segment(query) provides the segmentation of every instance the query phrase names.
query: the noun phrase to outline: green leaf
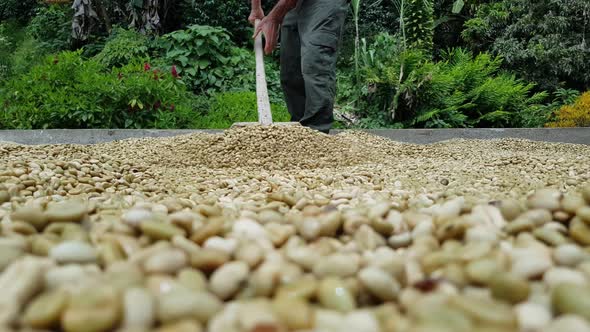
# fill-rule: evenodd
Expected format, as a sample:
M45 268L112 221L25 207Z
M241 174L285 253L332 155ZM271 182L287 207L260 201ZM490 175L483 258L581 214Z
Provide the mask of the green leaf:
M180 55L186 53L186 51L181 49L175 49L168 52L167 52L166 56L170 58L175 58Z
M452 12L455 14L459 14L462 10L463 9L465 4L463 0L456 0L453 5Z
M189 61L189 59L185 56L183 55L178 58L178 61L180 61L183 67L187 65Z
M200 69L204 69L208 67L211 63L210 60L206 59L201 59L197 61L197 65Z

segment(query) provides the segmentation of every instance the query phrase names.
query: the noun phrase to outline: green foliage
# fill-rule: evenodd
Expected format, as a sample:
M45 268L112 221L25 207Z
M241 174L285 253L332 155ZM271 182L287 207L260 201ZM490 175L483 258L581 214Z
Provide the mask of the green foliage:
M10 20L4 23L0 24L0 81L16 75L20 75L26 73L32 67L42 62L46 55L69 47L69 8L58 5L35 7L36 16L32 18L31 23L27 26L21 25L17 20Z
M256 66L254 53L249 51L243 51L245 57L243 61L240 65L239 74L227 82L226 88L224 90L229 92L250 91L256 91ZM284 97L280 81L280 72L278 64L270 59L265 59L265 71L270 102L274 104L281 105L285 105Z
M68 49L70 46L70 38L72 14L68 5L55 4L38 7L35 11L35 15L29 23L28 30L32 37L36 39L41 52L46 53L53 53Z
M237 122L258 122L257 103L256 93L252 92L229 92L213 95L209 112L197 120L197 125L199 128L222 129L228 128L233 124ZM290 116L284 106L271 104L271 110L274 122L286 122L290 121Z
M38 0L2 0L0 3L0 22L13 19L17 20L23 24L27 22L34 14L35 9L38 5Z
M407 42L410 47L421 49L431 53L433 46L434 24L434 13L433 0L406 0L406 8L404 9L405 29Z
M37 42L26 32L26 28L22 27L16 21L8 21L10 22L0 24L0 85L2 85L2 81L11 76L26 72L29 68L40 60L41 56L41 52L37 46Z
M84 60L81 56L81 51L61 53L57 56L48 57L42 65L33 67L28 73L10 80L0 91L0 128L34 129L45 128L180 128L191 127L194 120L193 109L194 98L186 90L182 82L168 74L145 71L141 63L127 65L119 71L110 72L96 60Z
M428 127L505 127L512 126L518 119L520 112L537 107L544 101L547 96L545 92L535 94L531 92L534 86L518 80L513 75L499 71L502 62L501 58L495 58L484 52L474 58L470 53L457 48L443 56L444 61L438 63L433 67L432 77L417 94L419 101L416 118L412 124Z
M176 31L162 37L161 44L164 51L164 57L167 62L176 66L179 73L190 88L196 91L210 94L215 91L224 90L232 79L249 70L243 66L251 58L249 52L235 47L225 29L207 26L193 25L184 30Z
M363 67L362 71L368 87L362 91L366 105L363 117L369 117L375 119L379 119L379 123L387 123L410 120L414 116L413 112L415 101L414 91L422 86L425 80L429 77L428 73L433 64L426 62L427 58L421 49L405 49L403 38L381 33L370 47L363 43L362 52Z
M376 35L381 32L385 32L394 33L398 31L399 21L399 13L395 5L394 1L374 0L362 0L359 6L358 17L358 23L359 35L371 40ZM341 61L349 61L354 52L355 24L353 10L349 10L350 14L345 23L343 34L342 46L340 52L342 54Z
M101 52L96 55L95 59L108 68L119 67L129 64L133 60L139 59L145 61L149 61L149 38L133 30L127 30L119 27L114 29L112 34L108 39Z
M10 75L18 75L26 73L32 67L42 62L44 57L46 54L38 46L38 42L28 34L25 34L22 40L17 41L11 57L10 68Z
M541 127L552 120L554 113L563 106L573 104L580 95L579 91L571 89L558 88L555 92L552 93L552 101L545 105L539 105L536 107L531 107L520 112L515 126L528 128L529 127Z
M203 25L219 27L223 27L232 37L239 46L248 43L251 39L252 28L247 20L250 10L250 2L241 0L229 0L225 1L211 0L182 0L179 5L180 13L179 17L185 25Z
M10 69L10 59L11 53L7 50L11 50L12 43L10 39L6 33L6 27L4 24L0 24L0 82L8 76Z
M537 110L548 95L544 92L533 94L532 90L534 86L517 79L512 75L501 71L502 59L483 52L474 57L471 53L462 49L457 49L443 53L441 62L433 62L419 50L404 48L400 39L382 33L370 47L364 46L362 53L364 75L367 86L363 92L363 104L358 107L364 111L361 115L369 125L390 126L399 126L400 122L406 127L447 128L456 127L501 127L510 126L521 121L520 114Z
M554 90L564 83L569 87L583 89L590 87L590 48L587 43L590 36L590 2L586 0L505 0L480 5L474 18L466 22L463 36L474 50L489 50L505 58L505 67L515 71L523 78L538 83L541 88Z

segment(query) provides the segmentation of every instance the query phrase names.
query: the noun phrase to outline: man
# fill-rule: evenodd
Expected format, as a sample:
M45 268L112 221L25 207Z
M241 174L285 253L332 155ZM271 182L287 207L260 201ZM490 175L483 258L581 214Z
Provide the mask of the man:
M257 19L262 19L254 34L254 38L262 32L266 40L265 53L270 54L276 47L280 27L281 39L280 61L281 65L281 82L291 119L311 128L327 133L331 130L333 119L333 108L336 91L336 68L337 52L348 8L348 0L280 0L266 17L261 7L261 0L252 0L252 9L249 20L252 24Z

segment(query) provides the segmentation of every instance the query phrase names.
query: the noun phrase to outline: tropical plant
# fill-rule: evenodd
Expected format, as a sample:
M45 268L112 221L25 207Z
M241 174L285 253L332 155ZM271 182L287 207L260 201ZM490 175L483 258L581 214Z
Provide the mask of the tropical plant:
M10 69L10 59L11 53L7 51L10 50L12 43L6 33L6 27L4 24L0 24L0 82L7 77Z
M232 38L234 42L240 45L251 44L251 38L252 28L246 20L250 12L250 2L241 0L228 0L224 1L212 0L183 0L179 2L179 11L177 15L178 19L184 26L195 25L205 25L219 27L223 27ZM275 4L268 1L270 6Z
M421 73L421 69L426 62L426 57L422 50L416 49L406 49L403 37L386 34L381 34L376 37L374 42L369 46L363 41L362 53L363 73L365 81L368 86L366 96L368 104L367 111L373 117L379 113L378 117L387 122L402 120L408 120L409 110L405 110L406 106L412 107L414 103L414 97L411 90L422 85L427 76Z
M564 86L584 90L590 88L590 46L588 42L590 38L590 2L586 0L502 0L479 5L474 18L466 22L463 36L475 52L489 50L505 59L504 66L516 72L521 77L538 83L540 88L552 90Z
M421 49L428 53L431 53L433 48L434 24L434 15L433 0L405 0L405 7L402 11L404 14L405 35L404 39L406 40L409 47Z
M35 11L35 15L31 20L28 26L28 31L31 35L38 42L38 46L43 53L56 53L70 48L71 17L71 9L67 6L60 4L39 6Z
M547 96L544 92L536 94L532 92L534 85L518 80L512 75L501 71L502 59L485 53L474 56L464 49L455 49L442 54L442 62L433 62L419 49L404 49L401 37L381 34L370 47L363 44L362 53L363 74L367 84L366 92L363 97L363 104L358 108L363 110L362 117L374 119L372 123L385 123L389 126L402 124L407 127L479 127L483 126L500 127L510 126L519 121L519 113L538 109Z
M248 70L243 66L251 57L248 51L235 47L225 29L198 25L193 25L184 30L179 30L161 37L161 46L164 51L164 58L168 63L176 66L178 73L192 90L204 93L211 93L217 90L223 90L230 80Z
M11 76L24 74L28 72L30 68L41 63L46 55L43 49L39 48L38 42L27 33L23 33L22 39L13 42L10 58L10 74Z
M356 77L356 81L359 82L359 49L360 45L359 22L359 12L361 0L351 0L351 4L353 13L355 29L354 55L355 71Z
M551 122L555 112L565 105L572 105L580 95L579 90L559 88L551 94L552 100L549 104L539 105L525 109L518 113L518 118L514 125L516 127L522 127L526 128L535 127L543 127L546 123Z
M118 67L127 65L130 61L140 59L144 61L149 61L149 38L133 30L128 30L118 27L113 30L113 34L108 39L101 52L94 57L107 68Z
M74 128L152 128L156 126L168 128L184 128L191 127L194 120L194 97L188 93L183 83L171 74L147 69L142 62L132 63L120 69L110 72L95 59L85 60L81 57L81 50L48 57L43 64L32 68L28 73L9 80L0 92L0 128L11 129Z
M359 0L358 14L355 14L354 5L351 0L351 9L348 17L345 22L342 41L339 53L341 54L340 61L346 66L354 65L355 49L355 42L358 30L359 41L363 37L370 41L379 33L383 32L394 33L398 32L399 22L399 11L396 6L400 0Z
M37 0L2 0L0 3L0 22L4 22L10 20L16 20L23 24L27 22L34 14L35 10L39 4Z

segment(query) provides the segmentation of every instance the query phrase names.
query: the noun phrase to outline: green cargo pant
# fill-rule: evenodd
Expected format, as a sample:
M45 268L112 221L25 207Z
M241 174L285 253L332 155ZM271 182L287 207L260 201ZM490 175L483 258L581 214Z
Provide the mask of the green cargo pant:
M299 122L303 125L327 133L331 129L333 121L333 109L336 92L336 68L337 52L348 8L348 0L299 0L297 6L286 15L281 28L281 83L285 96L286 102L292 121Z

